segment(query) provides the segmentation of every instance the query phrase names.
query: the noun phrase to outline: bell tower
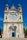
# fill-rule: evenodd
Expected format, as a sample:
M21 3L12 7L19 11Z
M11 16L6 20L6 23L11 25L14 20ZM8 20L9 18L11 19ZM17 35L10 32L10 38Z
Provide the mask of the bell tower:
M8 19L9 8L8 4L6 4L4 12L4 16L3 27L4 25L3 30L3 37L5 37L8 33L7 31L8 29L7 30L8 26L7 28L8 24L7 26L8 22L9 17Z
M9 8L8 4L6 4L4 12L4 22L8 22L8 18Z
M19 17L19 22L23 22L22 11L22 7L19 3L18 7L18 11Z
M23 26L23 22L22 11L22 7L19 3L18 5L18 13L19 17L18 15L19 19L18 18L19 26L19 37L24 37Z

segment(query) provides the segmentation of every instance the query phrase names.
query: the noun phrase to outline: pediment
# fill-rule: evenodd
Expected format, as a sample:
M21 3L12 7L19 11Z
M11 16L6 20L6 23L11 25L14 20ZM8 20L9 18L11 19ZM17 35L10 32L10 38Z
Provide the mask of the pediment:
M13 4L11 8L12 10L16 10L15 6Z

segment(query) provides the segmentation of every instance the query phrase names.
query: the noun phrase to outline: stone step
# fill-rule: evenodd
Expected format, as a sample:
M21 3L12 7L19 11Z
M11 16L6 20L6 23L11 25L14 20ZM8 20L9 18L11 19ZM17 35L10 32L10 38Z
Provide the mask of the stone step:
M16 38L12 37L14 38L0 38L0 40L27 40L27 38Z

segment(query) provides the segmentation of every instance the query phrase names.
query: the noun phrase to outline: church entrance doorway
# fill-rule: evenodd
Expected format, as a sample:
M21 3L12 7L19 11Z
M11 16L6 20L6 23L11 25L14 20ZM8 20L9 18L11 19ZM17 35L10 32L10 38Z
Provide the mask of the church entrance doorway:
M15 37L15 33L13 31L12 33L12 37Z
M10 26L9 29L10 29L10 33L11 37L16 37L16 26Z
M16 30L12 30L12 37L15 37L16 35Z

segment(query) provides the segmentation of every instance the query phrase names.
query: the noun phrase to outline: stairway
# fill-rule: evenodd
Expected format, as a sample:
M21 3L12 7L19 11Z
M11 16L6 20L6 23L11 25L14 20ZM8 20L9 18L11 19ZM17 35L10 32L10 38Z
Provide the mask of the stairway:
M27 40L27 38L17 38L14 37L10 38L0 38L0 40Z

